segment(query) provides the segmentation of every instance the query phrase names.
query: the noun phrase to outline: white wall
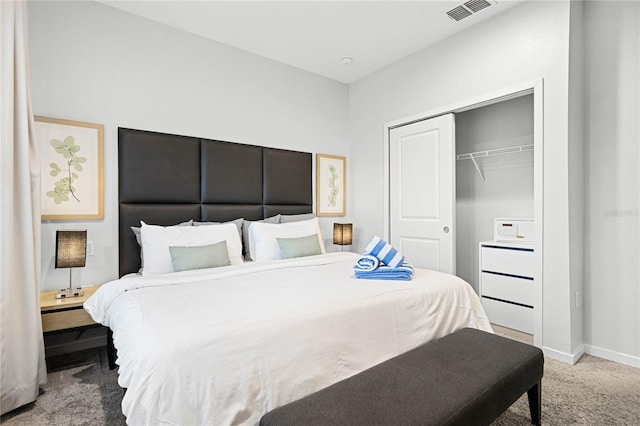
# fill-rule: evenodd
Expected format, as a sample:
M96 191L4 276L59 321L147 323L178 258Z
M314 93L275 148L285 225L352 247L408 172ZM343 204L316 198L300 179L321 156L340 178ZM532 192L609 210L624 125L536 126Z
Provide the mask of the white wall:
M586 196L585 303L585 341L588 352L640 367L640 236L639 215L640 191L640 2L603 2L587 1L584 8L585 50L585 82L586 104L585 118L587 190Z
M525 2L495 17L372 74L350 86L351 188L371 188L367 196L354 200L352 212L360 242L383 232L383 184L380 164L383 158L383 123L444 107L528 81L544 78L544 232L543 345L549 354L564 359L571 358L576 349L571 340L571 306L569 260L571 240L569 235L568 136L568 76L569 2Z
M585 207L584 130L584 55L583 24L584 18L582 1L571 1L570 9L569 74L568 144L569 160L568 166L569 178L569 232L571 244L570 251L570 285L569 294L573 296L571 314L572 348L578 348L577 354L583 351L581 348L584 341L583 328L584 311L583 306L584 284L584 213Z
M95 246L95 255L87 258L87 267L74 269L74 281L83 285L100 284L118 277L117 209L117 127L125 127L304 151L348 155L348 89L346 85L131 15L95 2L49 2L29 1L29 41L31 68L31 91L35 114L39 115L104 124L105 131L105 220L89 222L44 222L42 226L43 289L55 289L68 284L68 270L57 270L52 267L56 228L86 228ZM323 221L324 235L331 235L329 219Z
M476 159L486 181L482 181L471 160L456 161L456 274L472 285L478 293L478 246L479 242L493 239L493 226L495 217L530 218L534 217L534 172L533 151ZM455 114L456 142L456 154L533 144L534 130L533 94Z

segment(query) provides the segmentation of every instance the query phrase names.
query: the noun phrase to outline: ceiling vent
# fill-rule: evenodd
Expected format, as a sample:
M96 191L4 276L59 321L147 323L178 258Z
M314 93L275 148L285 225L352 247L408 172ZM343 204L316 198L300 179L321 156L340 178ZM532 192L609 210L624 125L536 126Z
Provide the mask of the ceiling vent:
M487 7L492 6L490 2L486 0L470 0L466 2L463 5L474 13L476 13L486 8Z
M472 15L472 12L471 12L463 6L461 5L455 8L448 11L446 13L450 18L456 21L459 21L467 17Z
M459 21L492 5L492 3L486 0L469 0L464 3L446 12L446 13L452 20Z

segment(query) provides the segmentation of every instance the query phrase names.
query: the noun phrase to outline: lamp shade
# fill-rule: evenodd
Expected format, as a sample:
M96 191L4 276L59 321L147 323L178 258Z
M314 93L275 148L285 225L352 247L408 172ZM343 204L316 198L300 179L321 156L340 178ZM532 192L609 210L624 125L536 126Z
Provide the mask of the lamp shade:
M352 224L350 223L343 224L339 223L334 223L333 232L333 244L338 245L352 245Z
M86 230L79 231L63 230L57 230L56 236L55 268L63 268L84 267L86 262L86 254L87 232Z

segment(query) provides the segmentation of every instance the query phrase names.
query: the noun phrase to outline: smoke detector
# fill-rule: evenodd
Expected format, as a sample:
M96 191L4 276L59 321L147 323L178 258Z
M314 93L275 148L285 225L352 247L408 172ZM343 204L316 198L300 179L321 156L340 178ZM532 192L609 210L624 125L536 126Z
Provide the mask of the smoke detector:
M491 1L485 0L468 0L462 4L446 12L446 13L452 20L459 21L472 15L492 5Z

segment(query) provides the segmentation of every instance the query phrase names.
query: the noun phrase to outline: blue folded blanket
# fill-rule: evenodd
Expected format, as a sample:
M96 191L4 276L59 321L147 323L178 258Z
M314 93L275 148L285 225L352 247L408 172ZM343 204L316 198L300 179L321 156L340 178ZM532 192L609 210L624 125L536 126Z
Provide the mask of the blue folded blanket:
M406 262L397 267L380 266L373 270L363 269L356 264L353 268L354 272L356 278L361 279L391 280L398 280L409 281L414 273L414 269L412 265Z
M368 245L365 250L367 254L370 254L376 257L387 266L394 267L402 265L405 259L397 250L384 240L375 235Z
M379 267L380 263L379 259L372 255L365 254L358 258L354 267L354 271L356 268L360 271L370 271L374 270Z

